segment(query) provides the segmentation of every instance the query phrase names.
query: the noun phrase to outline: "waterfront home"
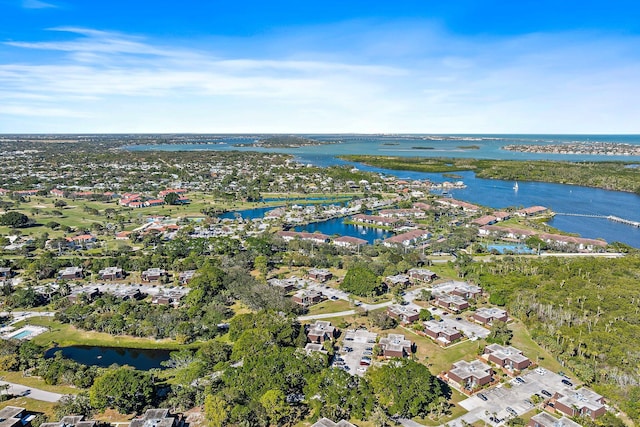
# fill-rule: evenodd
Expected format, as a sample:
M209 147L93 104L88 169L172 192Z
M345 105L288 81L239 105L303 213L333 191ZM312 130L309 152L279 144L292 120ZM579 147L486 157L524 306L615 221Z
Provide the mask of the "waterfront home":
M366 240L354 237L348 236L343 236L339 237L333 239L333 244L337 246L355 249L359 248L361 246L369 244Z
M385 338L381 338L378 344L382 350L382 355L389 358L394 357L407 357L412 353L413 343L409 340L405 339L405 336L401 334L390 334Z
M336 337L338 333L338 329L332 326L330 321L325 321L317 320L316 322L308 327L307 333L307 337L310 342L315 343L322 343L328 340L332 340Z
M425 327L424 333L438 343L445 346L450 344L455 341L462 338L462 333L458 330L452 327L447 326L444 322L439 322L434 320L430 320L423 323Z
M569 417L588 417L594 420L603 415L606 411L604 397L600 395L592 390L583 387L576 390L567 388L555 393L551 400L554 404L555 410Z
M293 231L280 231L276 234L281 237L286 241L290 241L297 238L301 240L310 241L314 243L322 244L330 242L330 236L320 233L297 232Z
M388 218L380 216L360 214L352 216L352 220L359 223L370 224L379 226L392 227L403 221L398 218Z
M378 214L383 217L388 218L396 217L401 218L413 217L418 218L422 218L425 216L425 212L421 209L414 208L410 209L389 209L381 210Z
M515 215L523 217L527 217L532 216L545 214L550 213L550 211L547 207L541 206L534 206L526 208L514 212Z
M470 203L450 198L444 198L442 199L438 199L436 202L442 205L455 208L460 209L464 212L473 213L477 212L481 209L476 205Z
M460 389L462 389L471 391L490 383L493 379L493 371L490 366L478 360L474 360L469 362L462 360L453 364L451 369L445 374L446 379L457 384Z
M406 324L416 322L419 318L419 311L413 308L405 306L395 304L387 307L387 314L392 317L398 319L401 323Z
M481 226L490 225L494 224L499 220L494 216L490 215L486 215L475 219L471 222L474 224Z
M125 273L122 268L116 267L107 267L107 268L100 270L98 274L101 280L117 280L125 278Z
M58 278L62 280L82 279L83 277L83 268L81 267L68 267L58 272Z
M437 278L437 274L432 271L427 269L417 268L413 268L408 271L409 277L411 281L416 282L431 282Z
M492 326L493 321L497 320L505 322L509 321L508 320L508 316L506 311L495 307L485 308L487 307L477 308L476 312L471 315L471 318L477 322L485 326Z
M523 355L522 351L512 346L503 346L495 343L486 346L484 350L484 354L487 360L497 365L510 371L520 371L530 366L531 362L527 357Z
M525 239L536 234L536 232L531 230L524 229L511 227L507 227L494 225L486 225L480 227L478 231L478 236L494 236L499 238L503 238L515 240L520 240Z

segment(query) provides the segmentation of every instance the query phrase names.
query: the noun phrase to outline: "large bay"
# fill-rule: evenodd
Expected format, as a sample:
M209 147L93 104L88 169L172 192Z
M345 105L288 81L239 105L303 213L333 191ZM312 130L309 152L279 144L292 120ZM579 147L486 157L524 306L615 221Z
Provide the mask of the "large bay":
M584 142L614 142L640 145L640 136L634 135L612 136L596 135L468 135L453 139L446 137L424 140L419 135L411 138L390 136L350 135L308 135L315 138L342 142L328 145L273 149L250 147L236 147L235 144L252 142L256 137L239 138L230 136L223 140L226 144L194 144L150 145L127 147L132 150L166 150L170 151L193 150L235 150L291 153L298 161L323 166L350 164L335 156L347 154L360 154L429 157L456 157L524 160L609 161L640 162L640 156L568 155L541 153L524 153L502 150L503 145L516 144L554 144ZM532 182L519 182L518 192L513 190L513 182L479 179L471 172L459 172L468 188L451 191L452 197L498 209L510 206L522 206L541 205L549 207L556 212L607 216L611 215L640 222L640 196L634 194L568 185ZM640 228L613 222L605 218L594 218L557 215L549 224L561 230L591 238L602 238L609 242L618 241L640 248ZM361 169L411 179L429 179L436 182L448 180L440 174L388 170L357 164L351 164ZM305 228L310 231L317 230L330 234L339 228L337 222L325 225L321 223ZM472 145L479 147L475 149L460 148ZM418 151L411 147L429 147Z

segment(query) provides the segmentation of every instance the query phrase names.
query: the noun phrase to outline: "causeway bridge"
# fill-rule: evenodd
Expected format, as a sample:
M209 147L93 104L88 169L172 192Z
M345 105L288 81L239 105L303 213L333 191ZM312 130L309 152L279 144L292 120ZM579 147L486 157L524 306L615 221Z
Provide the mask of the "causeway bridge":
M587 214L569 213L560 213L556 212L555 215L579 217L597 218L606 219L615 222L635 227L640 228L640 221L635 221L626 219L611 215L606 216L606 215Z

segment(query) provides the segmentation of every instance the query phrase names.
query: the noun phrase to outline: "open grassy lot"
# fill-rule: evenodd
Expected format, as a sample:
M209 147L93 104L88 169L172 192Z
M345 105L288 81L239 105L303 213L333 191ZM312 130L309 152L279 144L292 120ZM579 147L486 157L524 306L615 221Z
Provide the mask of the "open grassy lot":
M0 403L0 409L10 406L20 407L27 408L29 412L34 413L41 413L45 415L50 419L53 419L55 411L55 403L51 402L45 402L33 399L26 397L18 397L1 402Z
M95 346L120 347L152 349L180 349L185 346L175 341L167 339L161 340L128 336L116 336L105 333L89 331L85 331L75 328L74 326L57 322L49 317L33 317L28 320L28 324L44 326L50 329L50 330L33 338L34 343L45 346L50 346L55 343L59 346L84 345Z
M40 377L24 376L21 372L7 371L0 371L0 377L5 381L43 390L56 393L65 394L77 394L80 390L72 386L54 385L46 384L44 380Z
M312 315L330 313L345 311L353 309L353 308L348 301L340 300L334 301L332 300L328 300L321 303L311 306L309 309L308 315Z

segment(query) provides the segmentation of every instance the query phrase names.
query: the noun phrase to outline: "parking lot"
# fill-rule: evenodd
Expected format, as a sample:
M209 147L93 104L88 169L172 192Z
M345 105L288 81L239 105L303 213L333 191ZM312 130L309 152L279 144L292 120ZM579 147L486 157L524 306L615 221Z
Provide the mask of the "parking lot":
M353 375L363 376L369 366L359 364L364 356L373 359L372 354L373 346L375 345L377 334L363 329L358 330L349 330L345 333L343 341L339 351L334 360L334 366L345 369L348 372ZM351 349L351 351L344 351L345 347ZM340 361L338 357L342 359Z
M514 379L510 381L510 387L502 384L480 392L488 399L484 401L477 394L461 402L460 405L469 411L472 411L481 419L492 425L498 425L499 423L491 422L490 417L496 417L500 419L507 419L513 416L507 412L507 407L512 408L518 416L530 411L535 407L524 400L530 400L532 395L537 394L546 399L549 398L541 393L541 389L547 391L552 395L557 391L563 390L568 387L561 381L566 378L560 375L545 370L543 376L534 370L520 376L524 380L523 384Z

